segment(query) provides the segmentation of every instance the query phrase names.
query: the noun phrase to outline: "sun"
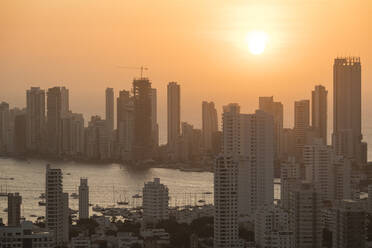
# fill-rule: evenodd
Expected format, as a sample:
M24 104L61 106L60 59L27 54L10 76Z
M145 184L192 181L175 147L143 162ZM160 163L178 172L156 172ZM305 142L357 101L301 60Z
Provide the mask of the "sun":
M258 55L263 53L265 49L267 43L268 37L267 33L263 31L252 31L247 34L246 38L247 44L248 42L248 47L251 53L255 55Z

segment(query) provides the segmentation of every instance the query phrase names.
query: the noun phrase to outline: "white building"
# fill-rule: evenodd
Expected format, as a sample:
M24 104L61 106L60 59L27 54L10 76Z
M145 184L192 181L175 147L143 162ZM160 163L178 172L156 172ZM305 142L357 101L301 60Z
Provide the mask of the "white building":
M62 173L61 169L54 169L50 168L50 165L47 165L46 172L46 216L46 227L53 232L55 244L57 246L63 245L61 244L68 242L68 206L68 193L67 195L63 193L62 177Z
M86 178L82 178L80 179L79 194L79 219L88 219L89 217L89 192L88 179Z
M146 224L154 224L161 220L165 220L169 218L169 194L168 189L165 185L160 183L160 178L154 178L154 181L145 183L143 190L143 219Z
M33 226L32 222L28 221L23 221L19 227L0 226L0 247L19 247L42 248L54 248L55 246L54 236L52 232L47 231L34 226Z

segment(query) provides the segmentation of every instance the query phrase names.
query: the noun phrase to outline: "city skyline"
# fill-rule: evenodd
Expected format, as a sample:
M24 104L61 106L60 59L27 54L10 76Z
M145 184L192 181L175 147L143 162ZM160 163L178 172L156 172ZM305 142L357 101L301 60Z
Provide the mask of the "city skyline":
M111 0L109 5L95 2L77 5L75 10L70 13L69 3L54 3L53 9L41 1L21 5L5 1L2 17L1 27L7 35L2 36L0 65L2 69L0 80L5 84L14 86L0 92L0 98L16 106L25 106L25 100L19 92L35 85L44 89L57 85L65 86L71 90L71 108L78 113L84 113L85 119L97 114L104 116L104 100L90 102L90 98L101 99L106 86L118 90L130 88L133 77L140 77L139 70L119 69L118 65L139 67L143 65L150 69L143 74L151 79L153 87L159 89L158 98L159 120L161 143L166 139L166 94L163 90L170 81L178 81L183 87L181 116L197 128L201 127L199 101L214 101L219 117L224 103L239 102L244 112L253 112L257 106L256 97L266 95L267 91L287 107L295 100L309 98L309 91L316 84L322 84L331 92L333 87L331 70L334 57L352 55L361 56L364 69L362 74L363 90L363 117L372 116L367 95L372 94L372 87L367 83L372 81L372 60L369 42L372 32L366 23L372 22L368 11L372 3L366 0L355 3L347 1L308 2L295 5L292 0L285 0L283 5L269 0L259 2L213 3L207 1L204 5L192 0L185 6L179 3L162 4L152 9L143 10L140 3L121 3L115 0ZM250 54L244 41L245 36L252 28L268 32L269 39L266 51L258 56ZM293 120L293 108L284 107L284 127L290 126ZM100 16L100 25L94 28L91 22ZM79 12L86 8L90 10L80 17ZM318 13L317 20L313 20L313 12ZM27 42L28 47L21 48L22 42ZM331 105L333 96L329 95L329 105ZM40 34L40 38L35 39L34 33ZM104 42L98 42L102 37L106 37ZM79 40L71 34L79 34ZM355 16L355 18L344 18L344 16ZM133 19L144 20L133 23ZM141 33L140 37L136 36L137 31ZM132 15L126 15L129 9ZM363 121L365 127L369 121ZM157 37L156 41L149 37ZM188 17L194 21L188 22ZM332 127L331 119L328 125ZM278 28L277 23L283 24ZM163 44L172 44L167 47Z

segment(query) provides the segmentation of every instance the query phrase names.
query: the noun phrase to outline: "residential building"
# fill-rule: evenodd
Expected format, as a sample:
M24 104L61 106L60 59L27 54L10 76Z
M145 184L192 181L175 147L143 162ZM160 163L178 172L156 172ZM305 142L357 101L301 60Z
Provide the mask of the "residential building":
M354 247L363 248L367 247L366 244L366 230L367 220L365 211L359 202L351 200L342 200L332 211L331 227L332 237L332 248L345 248Z
M169 218L169 193L168 189L165 185L160 183L160 178L154 178L154 181L145 183L143 190L143 219L146 225L150 225L155 224L161 220L165 220Z
M119 157L124 161L128 161L132 159L132 152L134 137L134 105L133 100L130 96L129 91L123 90L119 92L119 96L117 99L117 141L119 148Z
M308 100L301 100L299 101L295 101L294 110L295 115L294 122L295 141L296 149L296 158L299 160L303 159L302 158L302 151L303 147L306 143L306 133L310 126L310 101Z
M295 238L295 243L294 247L309 248L322 248L322 227L320 209L321 200L319 195L316 191L313 185L307 183L303 183L298 187L290 189L290 200L289 205L291 230L294 232Z
M24 221L18 226L0 226L0 247L29 247L36 248L55 247L55 242L53 233L48 230L38 228L36 229L31 221Z
M86 178L80 178L79 195L79 219L89 219L89 192L88 179Z
M273 96L269 97L259 97L259 109L263 111L272 115L274 120L274 151L275 155L274 155L276 159L280 157L281 151L280 147L282 137L283 125L283 104L280 102L275 102L273 98Z
M22 197L18 194L20 193L8 193L8 226L18 226L20 225L21 215L21 211Z
M180 85L175 82L170 82L167 87L167 107L168 105L167 113L168 117L167 119L168 123L167 128L167 133L168 145L170 149L176 142L181 133L180 132L181 119L180 118Z
M206 152L212 152L213 144L213 134L218 131L218 124L217 113L214 102L209 102L203 101L202 104L202 127L203 143L203 147Z
M314 90L312 92L312 119L311 117L312 128L314 128L316 132L316 137L321 139L324 145L327 145L327 134L328 136L327 129L327 96L328 92L323 85L316 85Z
M108 131L111 136L114 129L114 89L112 88L106 88L105 94L106 98L105 104L106 106L105 117Z
M46 140L45 135L46 137L46 127L45 104L45 90L43 90L38 87L32 87L26 91L26 118L27 126L26 130L27 138L27 150L35 152L43 152L45 147Z
M64 87L54 87L49 89L48 88L47 97L47 124L48 150L50 154L57 156L61 155L62 135L62 119L69 111L69 91Z

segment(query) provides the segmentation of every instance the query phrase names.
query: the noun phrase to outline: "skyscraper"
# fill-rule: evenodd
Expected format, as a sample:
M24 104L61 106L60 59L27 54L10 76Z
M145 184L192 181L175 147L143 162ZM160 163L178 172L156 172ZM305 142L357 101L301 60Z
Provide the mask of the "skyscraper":
M363 248L367 247L366 241L366 237L367 223L366 213L360 202L351 200L343 200L338 203L332 212L331 219L332 243L332 247L339 248L357 247Z
M133 100L130 96L129 91L123 90L119 92L119 96L117 99L117 140L119 148L119 155L122 160L132 160L132 146L134 137L134 107Z
M45 146L45 133L46 122L45 115L45 91L40 89L39 87L31 87L31 89L26 91L26 112L27 132L26 130L27 138L27 149L34 152L41 152Z
M62 136L61 138L62 133L61 122L63 116L68 113L69 109L69 91L64 87L55 87L48 89L47 96L47 127L48 149L51 154L59 156L61 152Z
M152 154L154 145L153 146L152 127L152 123L151 119L152 115L151 98L151 82L146 78L142 78L140 79L135 79L133 82L133 90L134 112L134 127L133 152L132 152L134 160L144 160L150 158Z
M205 151L207 151L211 152L213 143L212 141L214 133L218 131L218 127L217 112L215 108L214 102L209 102L203 101L202 104L202 127L203 143L203 147Z
M168 106L167 113L168 117L167 134L168 146L172 146L176 143L177 139L180 135L180 85L175 82L170 82L167 87L167 108Z
M152 132L153 142L155 146L158 146L159 144L159 127L157 121L157 89L153 88L151 90L151 118Z
M107 126L109 133L112 133L114 129L114 89L112 88L106 88L105 95L106 93L106 113L105 111Z
M61 149L61 153L65 155L76 156L84 154L84 119L82 114L67 112L61 119L61 136L62 140Z
M22 197L18 194L20 193L9 193L8 196L8 226L19 226L20 224L21 215L21 211Z
M88 219L89 217L89 192L88 179L84 178L81 178L80 180L79 193L79 219Z
M273 203L274 189L273 181L274 175L274 125L273 116L261 110L256 110L255 114L240 114L240 153L238 182L239 210L239 215L254 215L256 210L265 205L270 205Z
M322 227L320 211L320 198L318 194L311 184L307 184L303 183L291 189L289 197L290 197L289 203L290 215L290 220L291 230L294 231L295 239L295 247L308 248L322 248Z
M259 97L259 109L263 111L272 115L274 120L274 148L275 158L279 158L281 154L280 144L281 144L283 128L283 104L280 102L274 102L273 96L269 97Z
M331 147L324 144L322 139L316 139L313 144L305 145L303 148L303 160L305 168L305 177L307 182L313 184L321 199L325 201L334 200L335 191L334 182L334 168L333 164L335 160L334 152Z
M9 148L9 104L5 102L1 102L0 105L0 153L4 153L8 152Z
M295 135L296 153L296 157L298 158L302 158L302 149L303 147L306 143L306 133L309 128L310 114L310 104L309 100L301 100L299 101L295 101L294 110L294 129Z
M325 87L321 85L317 85L313 91L312 92L312 119L311 117L312 124L312 128L314 128L316 133L316 137L322 139L323 143L323 144L327 145L327 96L328 92L325 88Z
M45 207L46 213L46 227L54 233L55 246L60 246L63 244L65 235L64 232L65 228L64 227L65 220L64 219L65 215L64 213L65 203L65 199L63 193L62 177L62 173L61 169L53 169L47 164L46 171L46 209Z
M239 162L238 164L240 141L239 129L240 119L240 106L237 104L230 104L223 107L222 121L223 141L222 153L216 158L214 169L214 203L215 207L214 222L214 248L226 248L224 247L234 248L239 247L239 236L238 213L238 178Z
M365 162L366 160L365 154L366 144L362 144L361 121L361 67L360 58L356 57L348 57L344 58L337 58L334 60L333 73L334 102L333 107L334 108L332 144L337 154L346 156L348 158L352 158L359 162Z

